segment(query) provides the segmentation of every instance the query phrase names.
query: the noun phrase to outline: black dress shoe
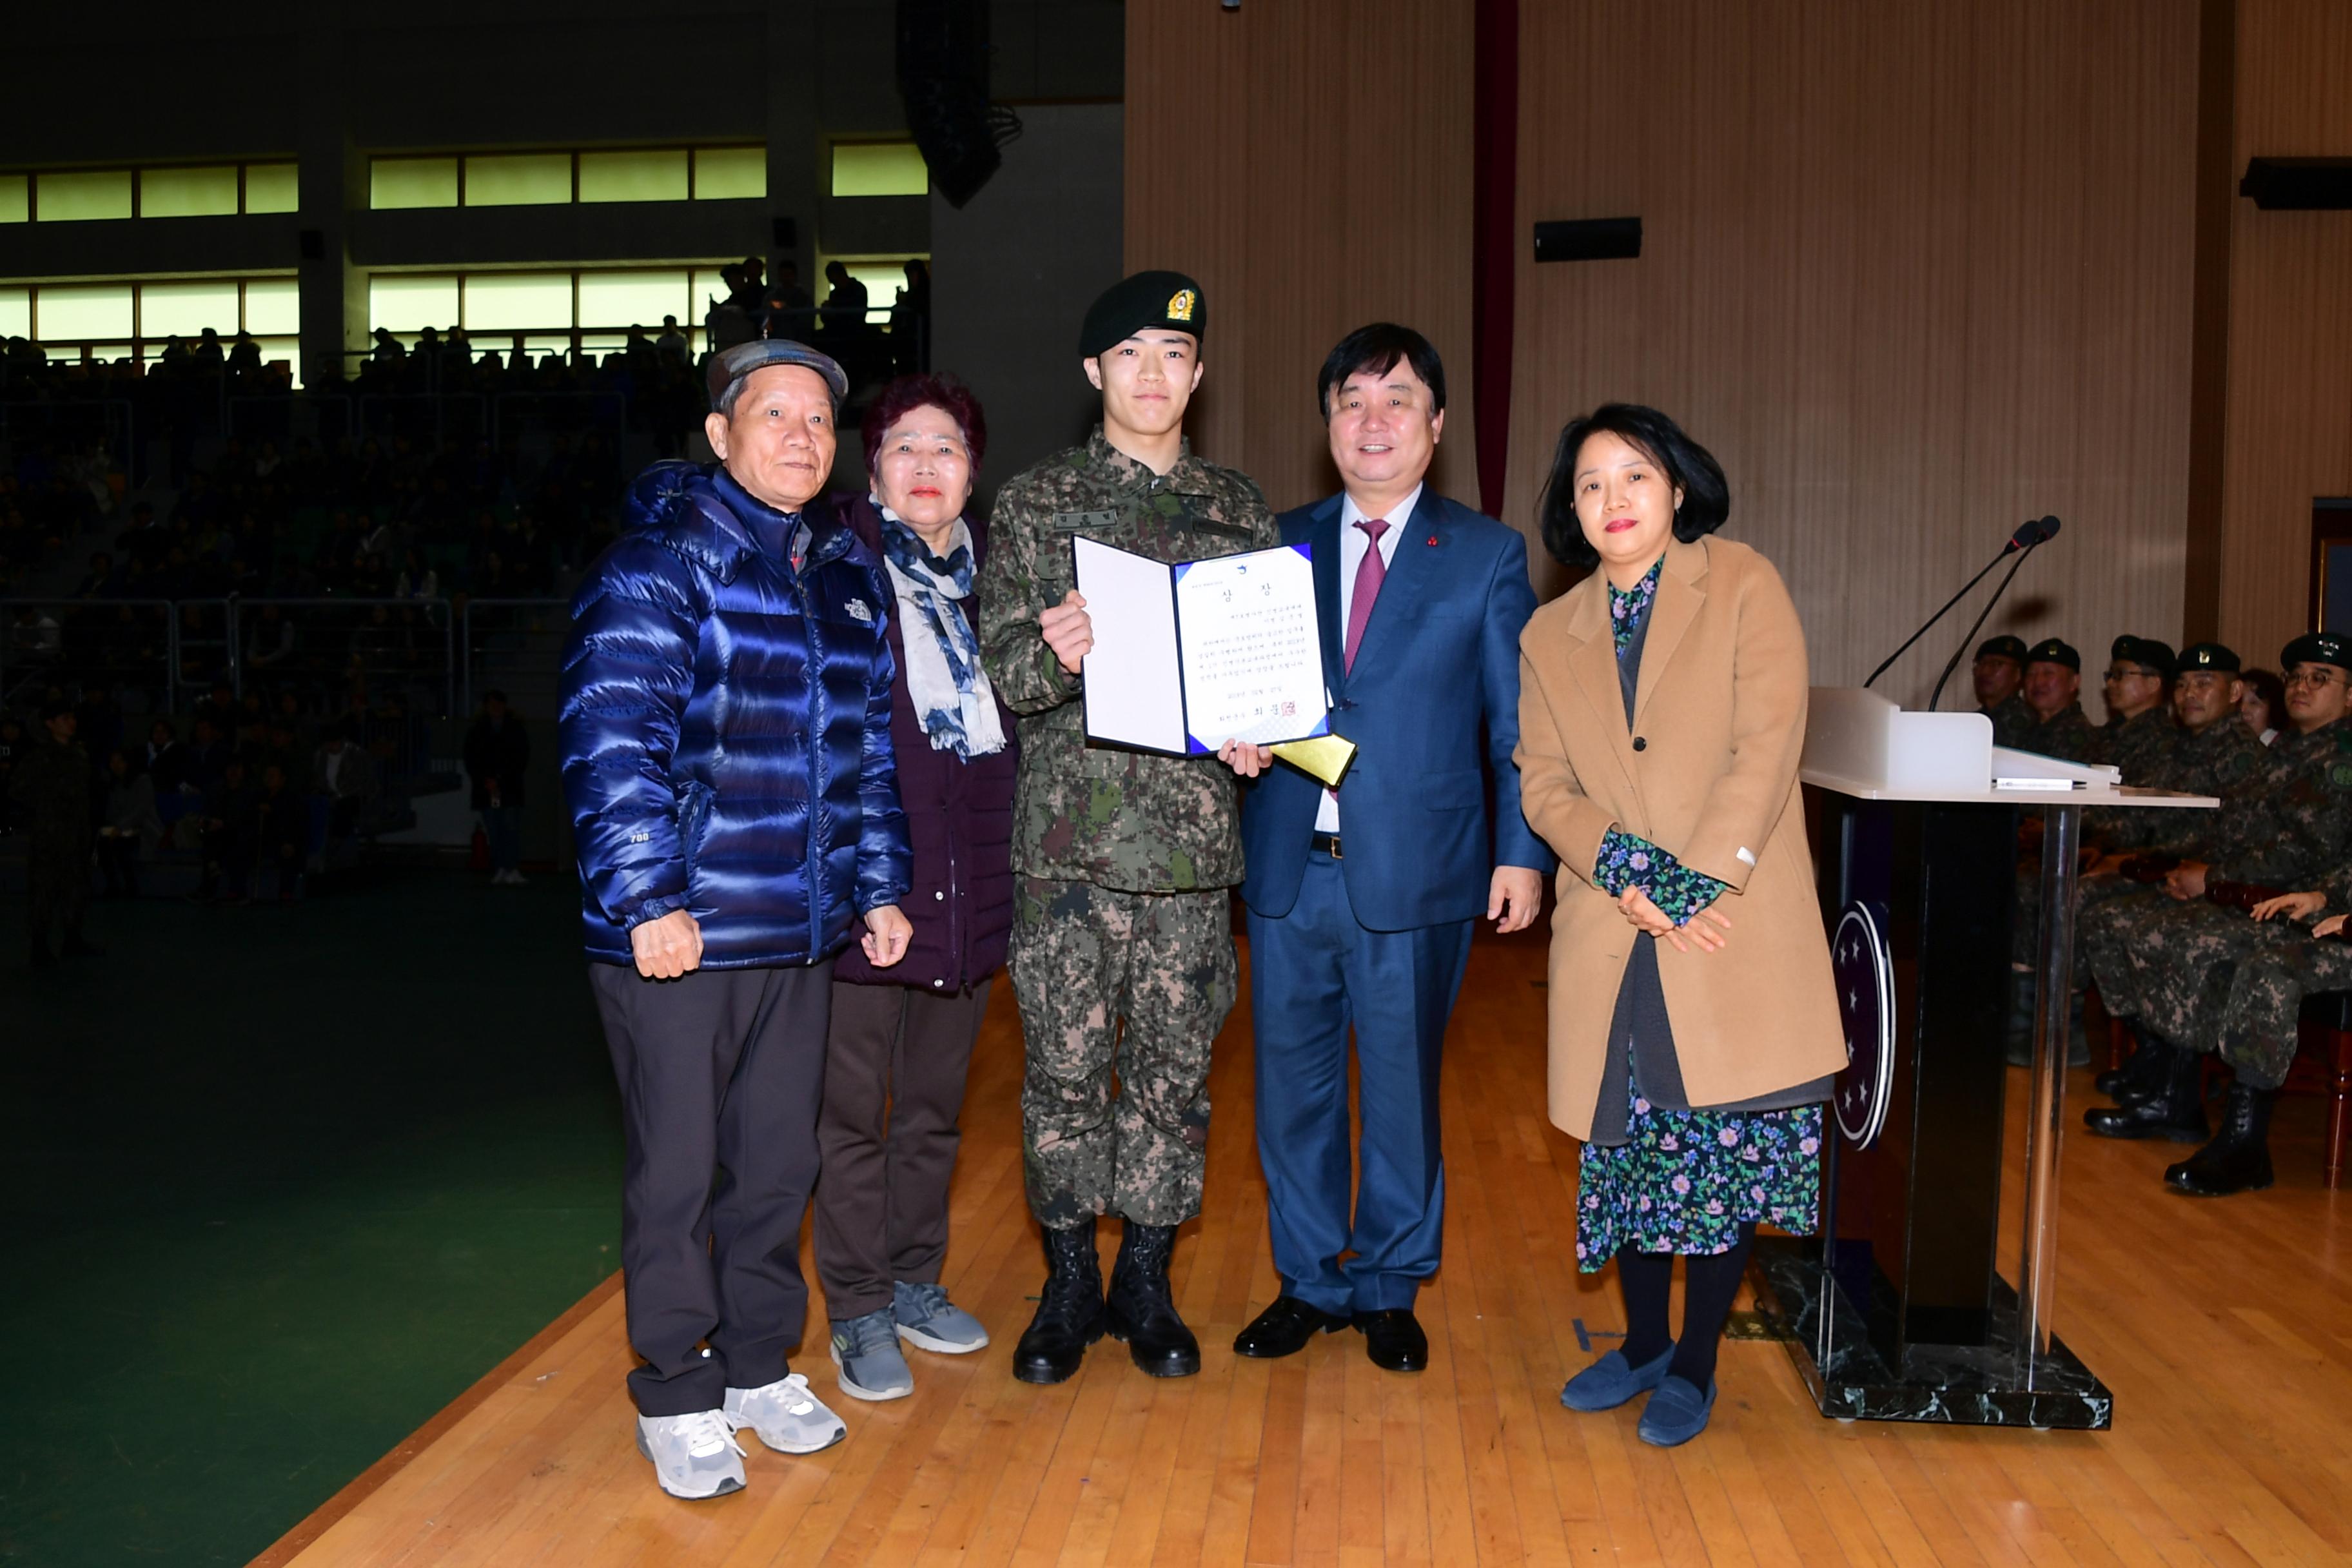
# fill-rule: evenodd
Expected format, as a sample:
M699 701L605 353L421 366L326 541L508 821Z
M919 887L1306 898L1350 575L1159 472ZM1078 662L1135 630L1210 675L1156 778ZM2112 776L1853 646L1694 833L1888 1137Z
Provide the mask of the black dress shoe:
M1198 1341L1182 1321L1173 1303L1168 1272L1177 1226L1142 1226L1128 1219L1103 1310L1103 1327L1111 1336L1126 1343L1136 1366L1155 1378L1197 1375L1201 1366Z
M1045 1229L1044 1241L1049 1269L1032 1323L1018 1340L1013 1355L1013 1376L1026 1384L1051 1384L1065 1381L1080 1370L1087 1348L1101 1338L1104 1331L1103 1287L1094 1247L1095 1226L1091 1217L1082 1225L1066 1229Z
M1352 1323L1365 1334L1368 1358L1380 1369L1397 1372L1418 1372L1426 1369L1429 1357L1427 1339L1411 1309L1395 1309L1355 1313Z
M1350 1325L1349 1317L1325 1311L1294 1297L1282 1294L1236 1337L1233 1349L1241 1356L1263 1359L1287 1357L1303 1349L1317 1332L1330 1333Z
M2175 1047L2167 1056L2163 1079L2147 1097L2125 1097L2115 1108L2095 1108L2085 1112L2083 1122L2095 1136L2130 1140L2158 1139L2202 1144L2210 1135L2201 1092L2201 1055Z

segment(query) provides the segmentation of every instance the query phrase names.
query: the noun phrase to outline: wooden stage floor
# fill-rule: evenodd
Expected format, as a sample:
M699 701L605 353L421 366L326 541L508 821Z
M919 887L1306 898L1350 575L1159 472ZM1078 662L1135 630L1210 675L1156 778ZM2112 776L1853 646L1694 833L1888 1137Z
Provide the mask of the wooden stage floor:
M813 1458L773 1456L747 1436L749 1489L702 1504L666 1499L634 1447L618 1282L610 1280L260 1560L314 1568L401 1564L652 1564L1210 1563L2339 1563L2352 1559L2352 1223L2318 1179L2319 1101L2283 1101L2276 1141L2282 1183L2268 1194L2208 1204L2171 1196L2158 1179L2177 1148L2070 1137L2065 1146L2057 1330L2116 1394L2116 1428L2103 1435L1829 1422L1815 1413L1780 1343L1727 1342L1713 1428L1683 1450L1654 1451L1635 1440L1637 1409L1576 1417L1556 1403L1562 1379L1590 1358L1580 1332L1622 1327L1613 1279L1579 1276L1572 1262L1576 1146L1544 1120L1540 942L1480 941L1444 1068L1450 1198L1444 1273L1420 1298L1433 1364L1417 1378L1376 1372L1349 1332L1277 1363L1234 1358L1230 1338L1275 1293L1251 1116L1250 1035L1244 1005L1219 1040L1205 1217L1186 1228L1176 1259L1180 1305L1205 1347L1202 1376L1155 1383L1107 1339L1071 1384L1043 1390L1014 1383L1005 1367L1043 1271L1018 1166L1019 1028L1003 984L972 1073L947 1283L997 1342L969 1359L912 1354L917 1394L880 1406L837 1395L817 1302L797 1365L849 1424L847 1442ZM2015 1188L2021 1074L2012 1074L2011 1181ZM2095 1100L2074 1073L2068 1110ZM2013 1279L2014 1218L2002 1253Z

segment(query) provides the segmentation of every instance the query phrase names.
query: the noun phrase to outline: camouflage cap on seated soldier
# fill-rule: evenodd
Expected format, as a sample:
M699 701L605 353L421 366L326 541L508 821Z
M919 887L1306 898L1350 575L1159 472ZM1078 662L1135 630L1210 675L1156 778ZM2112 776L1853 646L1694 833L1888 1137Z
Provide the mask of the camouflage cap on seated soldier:
M2332 665L2352 675L2352 639L2335 632L2318 631L2305 634L2289 642L2282 653L2282 669L2290 669L2297 664L2314 663Z
M2116 637L2111 646L2111 662L2138 666L2168 679L2176 671L2176 657L2169 645L2156 639L2126 635Z
M2052 663L2061 665L2078 673L2081 669L2081 658L2077 650L2062 639L2053 637L2035 645L2026 653L2025 663Z
M2184 648L2179 656L2176 665L2176 674L2202 671L2237 675L2242 672L2241 658L2232 649L2217 642L2201 642Z

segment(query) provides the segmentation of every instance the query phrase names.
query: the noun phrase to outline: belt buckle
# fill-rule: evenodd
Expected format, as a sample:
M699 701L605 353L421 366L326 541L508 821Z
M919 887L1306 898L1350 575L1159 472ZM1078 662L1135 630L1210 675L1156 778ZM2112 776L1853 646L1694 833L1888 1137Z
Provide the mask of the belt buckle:
M1328 853L1336 861L1343 858L1340 836L1337 834L1328 835Z

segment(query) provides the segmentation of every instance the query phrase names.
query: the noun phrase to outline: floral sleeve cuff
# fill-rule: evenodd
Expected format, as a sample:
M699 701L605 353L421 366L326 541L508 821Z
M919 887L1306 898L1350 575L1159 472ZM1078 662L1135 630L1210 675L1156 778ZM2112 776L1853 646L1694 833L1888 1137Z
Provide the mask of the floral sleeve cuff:
M1615 897L1630 887L1643 887L1653 902L1678 927L1685 924L1722 895L1727 884L1683 866L1671 854L1640 837L1612 826L1603 837L1595 868L1594 883Z

